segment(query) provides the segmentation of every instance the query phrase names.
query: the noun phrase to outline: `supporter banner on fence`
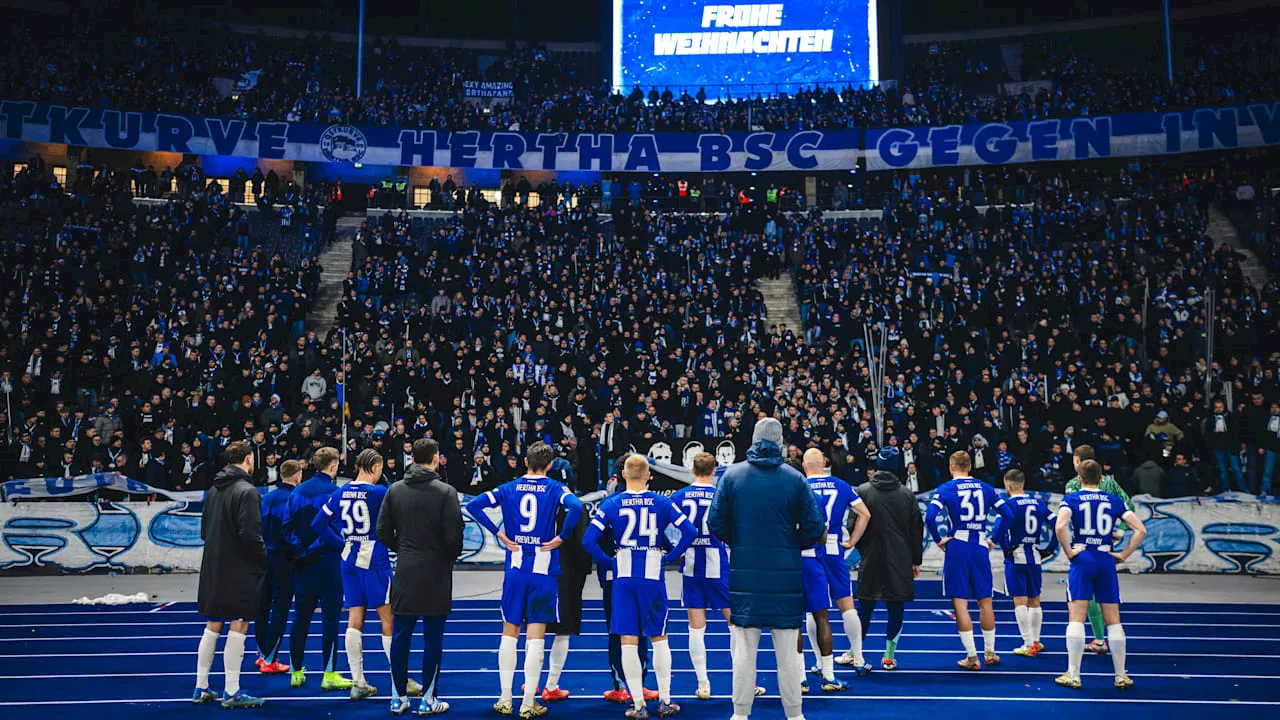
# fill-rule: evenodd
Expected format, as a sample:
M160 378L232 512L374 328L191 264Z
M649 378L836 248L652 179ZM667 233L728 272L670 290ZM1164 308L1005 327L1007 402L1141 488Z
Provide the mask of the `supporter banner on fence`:
M631 450L648 456L651 460L682 467L691 471L693 464L693 458L703 451L714 455L718 466L727 466L745 458L746 446L740 446L731 438L720 436L715 437L699 436L697 437L668 439L664 438L648 441L641 439L631 443Z
M1273 102L1243 106L1191 110L1178 112L1070 118L1039 121L866 130L867 169L878 170L1073 160L1171 154L1280 144L1280 103Z
M127 571L152 568L181 571L198 571L202 545L200 534L202 502L21 502L0 504L0 572L29 573L51 568L73 573L107 570ZM1132 555L1124 568L1136 573L1159 572L1280 574L1280 561L1276 548L1280 541L1280 502L1226 497L1167 500L1144 497L1134 498L1136 510L1149 531L1142 548ZM459 563L502 563L505 552L500 543L464 513L464 549ZM692 480L685 468L652 460L654 489L667 495ZM930 573L941 569L943 554L926 536L923 568ZM1044 563L1048 571L1065 571L1068 564L1060 550ZM991 554L997 587L1003 587L1002 556ZM594 493L581 498L589 513L605 493ZM1046 496L1051 506L1056 508L1061 496ZM929 496L919 497L921 513L925 511Z
M0 483L0 500L5 501L67 497L86 494L105 489L138 495L153 495L172 500L199 501L203 499L203 492L180 492L153 487L115 472L106 472L66 478L49 478L19 479Z
M5 139L115 149L318 162L490 169L625 172L687 172L845 170L856 168L861 139L859 131L801 131L713 134L677 133L552 133L457 131L251 121L145 112L127 112L6 100L0 103L0 125Z
M514 86L512 82L486 81L469 81L463 81L463 93L465 98L490 98L501 99L512 98L514 91Z
M200 530L203 501L157 503L131 502L21 502L0 504L0 573L25 574L55 568L72 574L106 570L127 571L152 568L175 571L198 571L203 547ZM458 563L503 563L506 552L499 541L468 516L464 510L464 547ZM604 493L594 493L581 498L589 513ZM464 504L472 498L463 494L460 501Z
M1148 535L1141 548L1131 555L1124 568L1133 573L1172 572L1246 574L1280 574L1280 557L1276 557L1280 541L1280 501L1255 499L1251 496L1236 494L1207 498L1161 499L1146 496L1133 497L1136 512L1147 528ZM923 569L932 572L942 569L943 552L933 544L926 531ZM1060 548L1043 564L1047 571L1066 572L1068 563ZM991 553L997 588L1003 588L1003 556L998 553ZM1061 495L1040 494L1055 512L1062 499ZM930 494L917 496L922 515L926 510ZM1123 549L1127 536L1116 548Z

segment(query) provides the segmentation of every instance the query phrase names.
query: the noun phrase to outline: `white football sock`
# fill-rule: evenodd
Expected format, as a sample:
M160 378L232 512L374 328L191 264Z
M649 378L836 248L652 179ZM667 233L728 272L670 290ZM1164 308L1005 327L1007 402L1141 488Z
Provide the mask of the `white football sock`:
M698 628L689 627L689 650L691 659L695 672L699 688L709 686L709 679L707 671L707 652L705 642L706 627Z
M672 668L673 661L669 641L665 639L652 642L654 670L656 674L660 703L671 703L671 690Z
M1028 610L1028 618L1030 625L1030 631L1033 642L1039 643L1041 639L1041 634L1043 619L1043 612L1041 607L1030 607Z
M821 663L821 655L819 650L818 637L818 632L816 620L813 614L806 614L806 631L811 649L815 657L814 667L819 667ZM804 660L802 656L802 665L804 664Z
M637 645L622 645L622 661L624 677L635 708L640 709L645 708L643 681L643 669L641 664Z
M1081 664L1085 645L1085 628L1082 622L1068 622L1066 629L1065 641L1068 657L1068 674L1074 677L1079 677Z
M984 643L984 654L996 654L996 631L994 628L990 630L982 630L982 632Z
M862 646L863 642L861 621L856 609L851 609L842 613L842 618L845 632L850 643L850 653L853 657L855 665L862 667L865 663Z
M525 647L524 680L525 686L521 709L532 707L534 703L534 699L538 693L545 653L545 639L527 639Z
M381 635L384 654L389 665L391 661L391 648L393 639L393 635Z
M559 690L559 680L566 662L570 644L570 636L566 634L555 636L550 654L548 677L546 688L552 690Z
M1125 662L1127 645L1126 635L1122 625L1118 624L1107 626L1107 637L1108 645L1113 661L1114 672L1117 677L1127 674Z
M972 630L968 631L960 631L959 635L967 657L976 657L976 648L974 640L974 635Z
M246 635L239 632L229 631L223 654L225 677L225 695L234 696L240 689L240 676L246 641Z
M363 666L363 652L362 643L363 635L362 631L348 627L345 633L345 649L353 682L357 685L361 685L365 682Z
M807 670L804 663L804 655L800 652L796 652L795 669L799 684L804 684L807 680Z
M1031 638L1031 634L1029 614L1030 607L1025 606L1015 606L1014 610L1019 632L1023 642L1023 647L1030 647L1034 641Z
M220 634L207 628L203 632L198 648L196 688L209 689L209 675L215 658L217 642Z
M500 680L500 702L512 702L512 688L517 660L517 639L504 635L501 639L498 657Z
M820 657L820 664L823 680L829 682L834 682L834 659L833 655L824 655Z

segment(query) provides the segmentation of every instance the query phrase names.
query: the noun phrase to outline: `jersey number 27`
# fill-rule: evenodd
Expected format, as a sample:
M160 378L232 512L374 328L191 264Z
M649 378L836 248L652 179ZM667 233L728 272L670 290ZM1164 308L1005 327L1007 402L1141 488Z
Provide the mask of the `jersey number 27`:
M700 534L703 536L709 535L708 521L709 511L711 504L711 500L705 499L697 500L687 499L682 501L682 505L686 510L686 514L690 519L699 529Z

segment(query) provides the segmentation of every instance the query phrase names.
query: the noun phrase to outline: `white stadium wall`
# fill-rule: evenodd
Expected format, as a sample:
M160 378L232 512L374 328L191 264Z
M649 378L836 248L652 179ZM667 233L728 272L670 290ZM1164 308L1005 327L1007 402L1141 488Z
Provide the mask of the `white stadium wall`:
M0 509L0 573L120 571L198 571L201 555L199 501L130 502L72 502L6 502ZM1280 575L1280 502L1222 498L1165 500L1144 497L1135 499L1136 510L1149 529L1148 539L1125 565L1130 572L1251 573ZM497 564L504 560L500 543L467 517L462 563ZM932 572L941 569L943 553L926 538L923 569ZM1065 571L1066 563L1060 551L1044 564L1047 570ZM1000 566L1001 555L992 553L993 566ZM1050 497L1050 506L1056 508L1058 497Z

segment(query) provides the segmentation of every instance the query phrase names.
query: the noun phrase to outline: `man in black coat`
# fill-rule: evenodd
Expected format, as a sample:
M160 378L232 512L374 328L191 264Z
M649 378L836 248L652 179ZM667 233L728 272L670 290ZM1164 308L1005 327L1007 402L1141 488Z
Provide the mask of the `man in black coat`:
M870 511L871 517L865 532L857 546L861 557L857 587L864 639L869 630L872 615L878 601L885 601L888 609L887 645L882 665L886 670L897 669L894 653L901 633L906 602L914 600L914 578L918 577L922 560L924 528L921 512L914 496L905 488L894 474L881 468L897 466L897 451L893 448L884 448L877 460L877 469L870 481L855 489Z
M592 516L584 510L579 517L570 537L560 548L561 573L558 579L560 611L560 621L547 625L547 632L556 636L551 649L548 677L542 696L543 702L553 702L569 697L569 691L560 688L559 683L569 649L570 636L581 634L582 616L582 597L587 577L592 573L593 561L590 555L582 545L582 540ZM566 519L566 511L562 509L557 513L557 528L559 534L563 534L563 525Z
M413 443L413 465L406 470L404 479L389 488L383 501L376 528L377 539L398 555L396 572L391 586L391 606L395 616L391 660L395 696L392 700L392 712L398 714L407 708L408 663L411 638L419 619L423 620L424 651L422 684L424 688L419 714L438 714L447 711L449 704L436 698L445 622L451 610L453 566L463 547L463 520L457 491L439 476L439 443L426 437Z
M1220 398L1213 400L1213 412L1202 421L1202 430L1206 445L1213 455L1219 473L1222 491L1230 491L1232 487L1230 479L1235 478L1241 492L1248 493L1252 492L1242 473L1239 456L1241 450L1240 431L1236 417L1226 409L1225 401Z
M224 650L225 688L220 701L224 708L261 707L263 700L247 694L238 686L249 619L256 617L266 565L266 554L261 531L260 496L251 483L254 464L252 449L246 442L233 442L225 450L227 465L217 474L204 502L201 531L204 543L198 591L198 612L208 620L199 645L196 687L191 701L202 705L220 698L209 689L209 676L224 620L230 620L231 627Z

